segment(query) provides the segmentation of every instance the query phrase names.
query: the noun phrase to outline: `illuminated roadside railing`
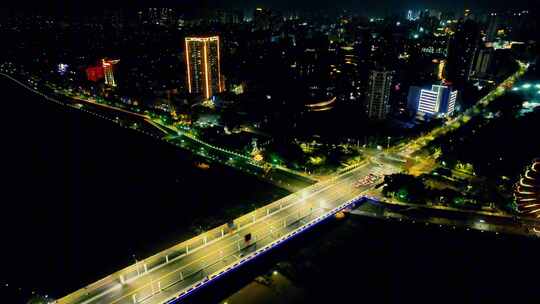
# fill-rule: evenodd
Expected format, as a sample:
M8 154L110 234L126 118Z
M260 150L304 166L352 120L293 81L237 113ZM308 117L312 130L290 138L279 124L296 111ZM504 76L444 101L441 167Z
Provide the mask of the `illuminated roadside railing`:
M354 198L335 208L316 217L308 222L278 238L268 244L265 245L261 248L249 254L236 262L217 271L207 276L191 286L186 288L178 293L174 297L156 303L162 304L167 303L175 303L187 296L191 293L212 281L215 280L231 271L232 271L249 261L277 246L299 234L307 230L328 218L341 211L354 205L364 198L360 196L355 198Z
M129 266L100 280L58 300L56 303L61 304L80 303L107 293L112 292L122 284L129 283L139 279L144 278L146 274L158 270L168 264L183 258L204 248L225 237L230 236L231 232L241 229L245 229L258 222L295 206L304 204L313 196L331 186L337 186L333 183L339 178L353 173L349 172L343 174L313 185L308 187L299 193L295 193L273 202L266 206L255 210L240 217L234 220L231 228L228 224L221 225L197 236Z
M186 282L193 276L200 274L199 280L204 280L206 274L215 277L215 273L224 267L220 267L210 274L209 269L232 258L228 264L234 266L246 259L237 255L249 247L272 242L272 241L285 235L289 228L304 219L323 210L319 209L312 209L306 204L305 208L301 208L288 215L268 221L264 226L251 232L253 241L247 244L241 239L232 240L232 242L170 272L153 281L146 284L138 288L134 292L124 295L122 299L128 298L131 300L135 299L137 303L149 298L181 282ZM189 289L189 285L183 289Z

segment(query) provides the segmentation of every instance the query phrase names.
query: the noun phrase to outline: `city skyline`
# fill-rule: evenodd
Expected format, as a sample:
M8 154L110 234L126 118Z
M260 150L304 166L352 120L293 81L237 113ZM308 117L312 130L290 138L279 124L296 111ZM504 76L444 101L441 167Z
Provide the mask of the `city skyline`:
M510 9L519 10L536 10L535 0L517 0L512 2L511 6L504 0L491 1L487 0L464 0L452 3L445 1L438 2L418 0L414 1L385 0L381 1L369 0L358 2L347 0L340 0L332 2L322 0L306 3L299 1L271 0L262 0L258 2L253 2L242 0L231 1L217 0L207 0L201 1L187 0L181 1L163 0L155 3L153 7L166 7L175 9L185 15L203 15L213 10L226 9L237 9L249 14L259 7L286 12L308 12L325 11L332 14L340 14L344 10L349 13L365 16L375 15L381 17L396 15L406 15L408 10L419 11L426 9L432 9L460 14L468 9L475 13L480 13L502 11ZM122 1L109 3L110 7L99 8L94 6L79 5L75 6L64 3L57 4L53 3L46 8L33 8L27 12L32 10L36 13L50 13L55 14L59 17L72 15L79 16L98 14L105 10L117 10L121 7L126 7ZM150 7L144 2L139 6L131 4L126 10L140 10ZM15 7L7 9L17 10Z
M457 303L481 299L489 303L501 298L493 288L519 303L536 299L537 289L520 288L521 302L507 279L524 276L514 261L533 260L540 253L539 186L540 144L533 131L540 129L540 11L518 7L526 2L489 2L308 1L273 1L255 3L244 1L174 2L175 7L124 7L76 6L0 10L0 28L5 47L0 49L0 80L3 90L2 100L5 162L3 188L6 219L0 222L1 239L6 246L0 257L7 262L0 276L0 302L32 304L209 304L402 302L450 300Z

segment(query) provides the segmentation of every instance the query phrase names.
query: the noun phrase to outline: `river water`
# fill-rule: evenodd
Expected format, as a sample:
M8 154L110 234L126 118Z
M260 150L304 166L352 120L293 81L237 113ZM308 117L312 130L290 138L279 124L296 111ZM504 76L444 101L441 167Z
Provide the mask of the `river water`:
M207 170L196 167L201 161L169 144L80 111L50 103L2 77L0 84L2 89L0 126L2 131L2 214L0 234L2 243L0 281L2 294L9 294L10 303L22 303L31 291L58 297L96 280L134 261L168 247L206 228L216 226L240 214L285 195L284 191L253 177L213 164Z

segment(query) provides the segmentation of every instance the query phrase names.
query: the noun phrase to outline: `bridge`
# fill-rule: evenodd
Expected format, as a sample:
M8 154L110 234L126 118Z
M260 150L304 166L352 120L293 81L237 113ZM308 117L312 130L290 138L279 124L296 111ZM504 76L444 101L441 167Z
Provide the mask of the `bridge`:
M55 301L56 304L127 304L144 303L153 304L174 303L222 276L330 217L340 211L362 201L364 193L373 188L374 184L358 187L357 181L370 173L381 175L392 173L396 170L379 162L371 161L355 169L344 173L326 181L315 184L236 219L232 222L215 228L136 263Z

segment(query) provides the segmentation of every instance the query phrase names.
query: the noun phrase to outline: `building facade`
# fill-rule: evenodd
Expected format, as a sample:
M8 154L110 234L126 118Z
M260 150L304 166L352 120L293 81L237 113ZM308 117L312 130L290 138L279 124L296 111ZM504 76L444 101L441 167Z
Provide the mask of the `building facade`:
M219 36L213 36L209 37L189 37L185 38L185 47L187 71L188 89L190 93L202 95L207 99L214 95L223 91L223 86L221 74L220 59L220 43Z
M114 66L120 61L118 60L102 59L102 65L105 82L105 84L111 87L115 87L117 86L116 81L114 75Z
M390 90L393 76L393 72L389 71L371 71L369 79L369 85L367 97L367 112L368 118L373 119L385 119L389 111L389 106Z
M458 91L442 85L432 85L431 89L412 86L409 91L408 102L409 110L419 119L424 120L428 118L439 116L450 116L455 110L458 95Z

